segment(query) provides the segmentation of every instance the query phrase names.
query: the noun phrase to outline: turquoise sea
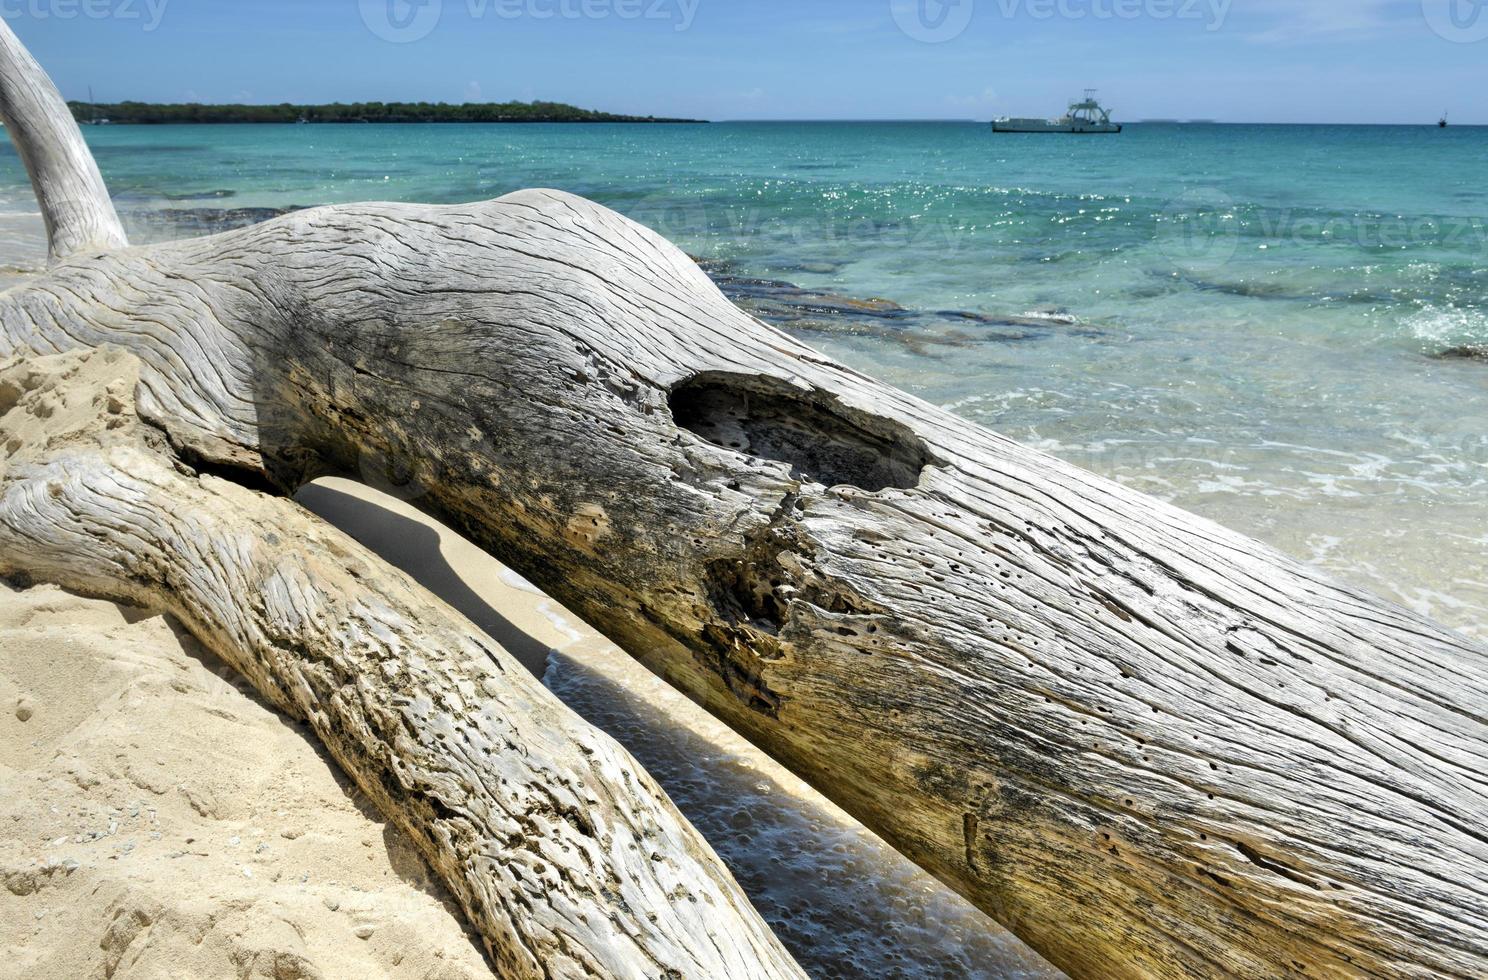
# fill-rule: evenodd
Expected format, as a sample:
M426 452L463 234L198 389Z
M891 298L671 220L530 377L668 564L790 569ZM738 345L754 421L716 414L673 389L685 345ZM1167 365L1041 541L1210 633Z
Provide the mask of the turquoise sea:
M886 316L839 309L786 324L837 356L1010 435L1233 526L1483 638L1488 630L1488 360L1446 355L1488 350L1488 128L1133 125L1120 137L999 136L974 123L729 123L693 126L554 125L94 127L86 131L135 241L200 232L227 209L296 207L367 199L448 202L494 197L525 186L552 186L591 197L662 231L723 274L779 280L846 298L890 300L904 309ZM0 246L17 265L33 254L30 190L13 152L0 157Z
M829 352L1013 436L1233 526L1483 638L1488 626L1488 361L1444 356L1488 344L1488 128L1136 125L1117 138L998 136L973 123L735 124L697 126L479 126L95 127L87 133L136 241L195 232L220 209L292 207L368 199L450 202L492 197L526 186L552 186L588 196L652 225L728 273L779 280L852 298L886 298L917 315L829 317L792 324ZM0 208L33 212L29 188L13 153L0 157ZM35 249L23 216L0 225L0 242L18 263ZM1042 315L1035 327L1015 322L1028 312Z
M661 230L698 258L736 300L841 359L1014 437L1240 530L1485 640L1488 636L1488 221L1488 128L1137 125L1119 137L999 136L974 123L739 123L702 126L475 126L97 127L86 132L134 241L197 234L296 207L372 199L449 203L497 196L527 186L550 186L588 196ZM820 906L816 975L993 976L1037 974L969 909L944 905L918 878L884 892L843 890L840 907ZM37 267L44 252L31 191L14 153L0 148L0 264L14 272ZM736 807L723 798L688 806L694 820L711 827ZM843 863L865 880L886 881L876 859L844 851ZM785 897L779 921L815 922L797 897ZM885 907L849 929L842 909Z

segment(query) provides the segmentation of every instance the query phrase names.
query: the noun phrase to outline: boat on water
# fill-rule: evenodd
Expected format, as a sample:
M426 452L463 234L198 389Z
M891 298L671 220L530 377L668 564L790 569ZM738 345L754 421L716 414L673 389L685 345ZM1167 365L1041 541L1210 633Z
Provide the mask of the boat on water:
M97 116L97 106L92 88L90 85L88 89L89 105L89 114L88 118L82 121L85 125L98 126L111 124L111 119Z
M992 122L993 132L1004 133L1116 134L1122 132L1122 125L1111 122L1109 110L1101 106L1095 96L1097 90L1087 89L1083 100L1072 102L1064 116L1054 119L1017 118L1003 117Z
M1447 128L1449 124L1448 113L1444 112L1438 124L1439 128Z

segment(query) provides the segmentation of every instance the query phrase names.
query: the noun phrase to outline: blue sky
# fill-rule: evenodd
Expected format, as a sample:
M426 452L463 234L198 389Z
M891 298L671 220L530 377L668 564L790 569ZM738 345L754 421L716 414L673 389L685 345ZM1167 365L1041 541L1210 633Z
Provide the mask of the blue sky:
M1228 121L1424 122L1450 107L1457 122L1488 123L1488 0L412 0L83 0L0 0L0 10L71 98L84 98L91 84L100 100L277 102L550 99L615 111L721 119L944 119L1051 113L1085 86L1096 86L1119 118L1212 118Z

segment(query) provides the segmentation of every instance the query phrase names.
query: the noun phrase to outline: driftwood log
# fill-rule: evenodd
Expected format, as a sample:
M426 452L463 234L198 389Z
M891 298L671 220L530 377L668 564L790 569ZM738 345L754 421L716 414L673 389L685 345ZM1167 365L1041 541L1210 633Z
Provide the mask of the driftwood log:
M137 418L138 363L130 354L104 350L15 361L0 368L0 574L24 574L77 590L171 612L282 711L305 722L380 810L408 833L467 914L502 977L795 978L802 975L707 845L624 750L566 709L524 668L459 615L364 549L292 502L192 471L172 456L160 432Z
M670 243L598 205L554 191L529 191L473 206L362 205L311 210L208 239L68 256L43 277L0 296L0 352L36 353L117 343L142 359L142 409L187 459L253 471L285 490L371 455L405 469L439 511L1076 976L1488 975L1488 660L1482 647L1417 615L1338 584L1260 544L1010 441L842 366L740 312Z

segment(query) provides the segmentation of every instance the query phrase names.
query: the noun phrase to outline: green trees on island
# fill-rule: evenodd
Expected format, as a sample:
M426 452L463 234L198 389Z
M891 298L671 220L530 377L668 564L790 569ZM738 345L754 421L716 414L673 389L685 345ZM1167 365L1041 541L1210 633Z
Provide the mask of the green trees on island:
M111 104L68 102L69 107L79 122L107 121L116 124L277 123L451 123L594 122L655 123L695 122L690 120L622 115L589 110L554 102L469 103L461 104L414 102L299 105L287 103L267 105L156 104L130 101Z

